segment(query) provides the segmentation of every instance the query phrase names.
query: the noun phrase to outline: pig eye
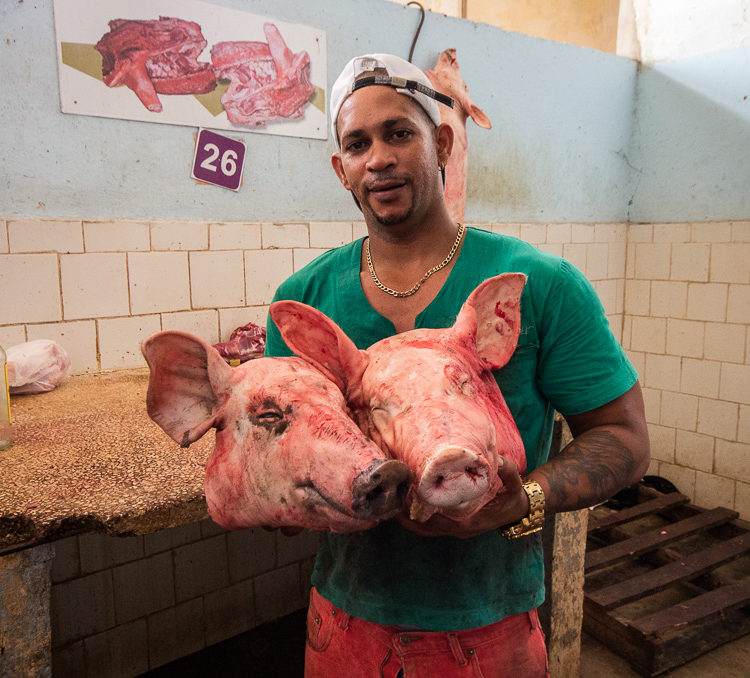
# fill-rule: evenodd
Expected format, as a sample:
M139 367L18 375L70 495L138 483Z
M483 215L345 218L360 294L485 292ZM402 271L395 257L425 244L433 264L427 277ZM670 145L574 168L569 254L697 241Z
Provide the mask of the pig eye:
M257 414L257 419L263 422L277 422L284 418L281 412L275 411L265 411Z

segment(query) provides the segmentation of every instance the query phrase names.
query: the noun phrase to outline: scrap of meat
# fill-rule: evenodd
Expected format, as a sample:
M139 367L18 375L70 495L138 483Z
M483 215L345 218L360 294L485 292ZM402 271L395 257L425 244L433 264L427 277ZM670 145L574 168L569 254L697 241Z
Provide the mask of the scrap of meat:
M102 36L95 46L102 56L102 73L105 84L110 87L123 84L132 89L146 108L153 112L162 112L162 104L157 94L197 94L211 92L217 85L211 64L197 60L207 44L197 23L169 17L161 17L157 20L136 20L114 19L109 22L110 31Z
M460 75L455 48L448 48L440 54L433 69L425 72L436 90L454 99L454 107L439 106L442 122L450 125L454 131L454 146L445 168L446 172L446 183L445 196L451 218L460 223L464 223L468 165L468 140L466 130L467 117L471 117L478 126L491 129L491 122L482 110L474 104L469 95L468 87Z
M216 429L215 447L206 464L204 488L209 512L215 522L230 530L262 525L279 527L294 526L338 532L350 532L366 529L401 512L408 484L409 471L405 464L388 458L350 419L342 393L329 379L300 358L257 358L232 369L211 345L194 335L176 331L164 331L149 337L141 347L150 369L147 408L149 416L175 441L186 447L212 428Z
M407 497L411 518L423 522L437 512L458 520L472 516L494 497L503 485L497 473L499 456L513 461L522 474L527 466L521 437L491 370L504 366L515 350L520 330L520 298L527 276L509 272L489 279L476 288L462 307L453 326L445 329L415 329L383 339L365 351L359 350L333 321L312 307L291 300L272 303L270 313L290 349L329 376L343 391L358 425L389 455L408 464L413 478Z
M297 118L303 115L303 108L315 90L310 81L310 58L306 50L295 54L288 48L276 26L269 22L263 26L268 43L243 41L219 42L211 48L211 57L217 78L229 79L230 83L221 100L229 122L249 126L263 126L269 121L280 118Z
M228 341L214 344L213 346L226 361L237 360L242 362L262 356L265 349L266 329L251 322L243 326L237 328L232 332Z

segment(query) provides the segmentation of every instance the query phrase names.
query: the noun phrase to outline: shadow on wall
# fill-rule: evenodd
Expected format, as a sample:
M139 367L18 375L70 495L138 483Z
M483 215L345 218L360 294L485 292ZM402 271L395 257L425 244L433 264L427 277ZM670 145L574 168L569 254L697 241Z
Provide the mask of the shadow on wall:
M636 114L630 161L642 174L634 193L630 220L636 222L662 221L667 214L670 222L709 220L747 219L750 214L750 164L747 159L750 148L750 81L746 78L750 65L750 47L674 62L666 62L643 70L638 79Z
M267 676L271 678L301 678L304 668L306 608L268 623L159 668L143 674L139 678L203 678L210 676L217 678L238 678L250 676Z
M625 158L630 141L637 70L634 61L576 47L505 33L497 50L483 54L480 46L477 54L469 52L463 61L467 61L466 77L472 92L472 98L492 120L492 130L488 131L468 126L469 156L467 191L467 216L469 221L529 221L618 222L626 220L628 203L635 177ZM488 71L488 81L483 84L477 74Z

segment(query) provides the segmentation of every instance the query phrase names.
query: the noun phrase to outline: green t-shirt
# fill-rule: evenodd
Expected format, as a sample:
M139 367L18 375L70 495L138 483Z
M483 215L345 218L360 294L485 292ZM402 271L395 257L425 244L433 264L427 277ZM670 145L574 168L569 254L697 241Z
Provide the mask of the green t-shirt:
M524 441L528 473L546 461L551 441L554 413L576 414L604 405L633 387L638 375L611 331L601 303L587 278L566 260L545 253L520 240L469 227L460 254L441 291L415 321L416 328L450 327L469 294L485 279L506 272L524 272L528 278L521 299L521 330L518 346L508 364L494 374ZM325 598L351 615L382 624L446 631L475 628L536 607L544 600L543 561L539 532L510 542L494 531L469 539L417 536L392 520L366 531L350 534L323 533L311 581ZM311 305L333 319L361 350L396 332L392 323L373 309L362 291L359 275L362 239L324 254L282 283L273 300L292 299ZM269 317L265 355L276 356L292 355Z

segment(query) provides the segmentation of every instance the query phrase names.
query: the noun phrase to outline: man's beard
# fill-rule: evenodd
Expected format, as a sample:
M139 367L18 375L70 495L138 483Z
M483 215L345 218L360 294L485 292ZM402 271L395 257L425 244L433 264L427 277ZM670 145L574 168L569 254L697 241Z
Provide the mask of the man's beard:
M369 202L365 203L367 211L369 212L380 225L387 226L396 225L402 223L410 218L414 210L414 202L413 199L405 211L399 214L393 214L386 216L379 214ZM365 211L352 191L353 196L357 205L364 214Z
M413 211L413 205L410 205L405 213L386 216L382 216L371 209L371 212L379 224L386 226L397 225L409 219Z

